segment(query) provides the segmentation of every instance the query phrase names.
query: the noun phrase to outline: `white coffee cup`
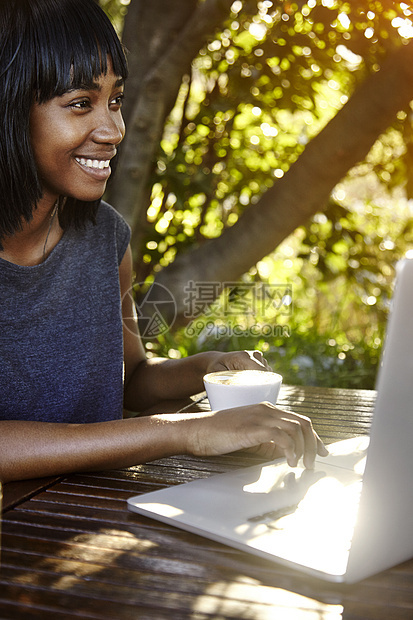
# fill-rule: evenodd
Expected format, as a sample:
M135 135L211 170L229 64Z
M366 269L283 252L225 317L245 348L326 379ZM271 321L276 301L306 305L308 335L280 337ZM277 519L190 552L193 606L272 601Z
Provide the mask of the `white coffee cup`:
M274 372L255 370L235 370L233 371L220 371L207 374L203 378L205 387L210 404L212 410L224 409L253 404L265 401L276 404L282 381L282 376Z

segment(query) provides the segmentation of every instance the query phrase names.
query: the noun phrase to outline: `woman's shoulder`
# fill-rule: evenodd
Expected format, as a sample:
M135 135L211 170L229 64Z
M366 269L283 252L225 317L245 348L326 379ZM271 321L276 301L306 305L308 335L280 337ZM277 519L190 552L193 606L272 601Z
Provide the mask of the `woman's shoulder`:
M96 221L99 226L112 228L115 227L129 228L129 226L123 217L113 206L106 202L102 200L98 209Z
M118 256L119 264L123 256L130 241L131 233L130 227L123 217L113 206L102 200L99 207L96 219L97 228L99 232L100 238L105 237L106 240L114 239L118 250Z

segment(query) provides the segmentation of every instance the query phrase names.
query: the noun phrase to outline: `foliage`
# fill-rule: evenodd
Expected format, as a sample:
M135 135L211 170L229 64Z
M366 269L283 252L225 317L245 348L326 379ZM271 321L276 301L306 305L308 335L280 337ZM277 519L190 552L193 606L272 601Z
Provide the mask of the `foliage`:
M376 71L387 50L400 44L401 38L393 26L394 20L405 18L399 4L392 2L310 2L234 2L231 16L215 39L194 59L192 73L184 82L175 108L166 126L154 176L143 259L146 267L138 276L141 280L173 261L176 255L191 246L220 235L224 227L234 224L242 212L288 170L308 142L345 102L357 83L364 79L367 72ZM385 183L394 178L405 179L403 160L407 154L405 149L395 161L389 161L388 150L383 149L373 164ZM410 121L406 114L398 120L398 130L407 136Z
M391 196L382 193L377 203L369 203L360 191L358 179L341 184L336 190L335 198L325 212L314 217L308 227L299 229L279 247L275 253L262 261L246 275L238 286L242 293L237 297L236 285L223 293L217 303L205 313L199 315L186 327L159 337L148 344L149 355L183 356L203 350L230 350L240 348L257 348L264 352L271 366L283 375L286 383L374 389L378 363L384 337L384 328L390 304L395 264L413 244L413 220L408 202L396 192ZM256 295L261 285L273 287L276 281L281 290L291 288L292 304L289 313L280 303L274 308L259 306L257 312L252 313L253 300L246 301L243 290ZM374 183L375 179L371 174L364 182ZM242 303L244 308L242 313L236 312ZM392 208L386 203L391 200Z
M109 16L118 33L121 34L125 17L127 14L127 8L130 3L130 0L99 0L99 3L105 11Z
M138 281L148 279L190 247L220 235L224 227L230 226L295 162L306 145L335 114L367 74L378 70L385 54L413 35L410 9L406 3L374 0L270 1L236 0L226 23L193 61L191 74L184 78L176 105L167 122L155 166L142 251L142 269L137 275ZM352 387L373 387L389 302L394 263L412 243L412 220L406 198L413 197L412 165L413 153L412 109L401 111L392 128L376 143L367 160L354 169L332 195L329 208L291 236L273 254L246 273L241 283L290 283L293 287L293 313L286 317L254 316L255 324L288 327L271 337L259 337L251 332L250 315L232 315L229 309L224 317L219 304L197 319L197 333L190 333L191 325L168 333L147 344L148 355L182 356L210 348L262 348L272 365L284 375L285 382ZM100 0L103 5L121 22L127 2L120 0ZM230 295L237 296L236 285L221 297L221 306ZM241 323L237 335L229 327Z

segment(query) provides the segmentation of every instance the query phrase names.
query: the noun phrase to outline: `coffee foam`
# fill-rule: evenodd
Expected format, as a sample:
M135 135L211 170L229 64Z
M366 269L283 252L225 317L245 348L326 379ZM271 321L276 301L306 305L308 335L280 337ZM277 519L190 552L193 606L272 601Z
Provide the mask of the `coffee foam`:
M271 372L255 370L243 370L241 371L228 371L212 373L205 378L207 381L224 385L247 385L268 384L272 384L277 379L277 375Z

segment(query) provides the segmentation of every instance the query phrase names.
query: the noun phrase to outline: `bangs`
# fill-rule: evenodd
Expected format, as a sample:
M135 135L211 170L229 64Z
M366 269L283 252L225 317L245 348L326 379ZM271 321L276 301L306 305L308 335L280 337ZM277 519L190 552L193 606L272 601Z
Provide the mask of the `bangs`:
M127 76L127 63L123 48L107 15L94 0L0 0L0 194L2 198L0 213L0 249L2 239L22 229L22 220L31 221L37 203L42 198L42 187L33 153L30 134L30 111L34 101L43 103L72 89L89 87L108 71L108 58L116 76L125 80ZM69 197L58 216L62 228L81 227L88 221L93 221L100 201L85 203Z
M36 1L31 3L33 7L33 21L37 22L34 27L33 37L27 38L34 43L33 56L35 63L33 79L33 91L38 102L42 103L56 96L60 96L69 90L91 86L102 74L108 73L108 56L112 63L114 74L125 79L127 75L127 64L123 48L108 18L93 0L84 0L84 4L88 4L88 11L84 9L78 1L70 1L48 0L49 10L45 20L44 1L40 19L36 20Z

